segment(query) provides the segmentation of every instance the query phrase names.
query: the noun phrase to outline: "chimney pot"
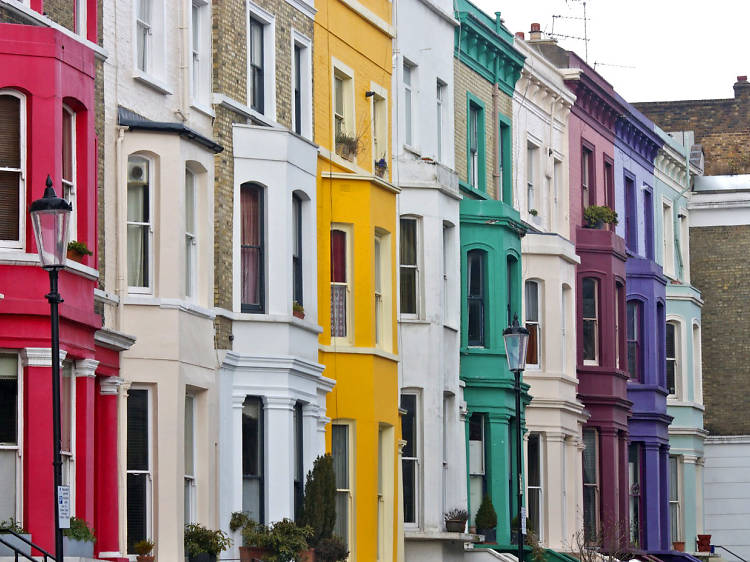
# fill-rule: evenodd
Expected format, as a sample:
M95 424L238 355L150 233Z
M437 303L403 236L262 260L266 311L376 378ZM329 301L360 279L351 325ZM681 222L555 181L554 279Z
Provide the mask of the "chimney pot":
M747 75L743 75L741 76L737 76L737 81L740 82L747 82Z
M532 23L531 26L531 30L532 32L536 32L541 31L541 28L539 23Z
M529 35L530 41L542 41L542 36L541 27L539 23L532 23L530 28Z
M525 35L524 32L520 31L515 33L515 37L519 38L519 39L523 40L525 39Z

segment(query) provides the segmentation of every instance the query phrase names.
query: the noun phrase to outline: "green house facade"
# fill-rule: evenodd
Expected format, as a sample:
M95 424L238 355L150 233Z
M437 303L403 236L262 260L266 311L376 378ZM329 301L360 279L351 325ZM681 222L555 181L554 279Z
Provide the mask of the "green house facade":
M463 199L460 204L461 270L461 299L462 307L460 368L466 404L467 484L471 526L483 496L489 496L497 514L497 543L509 545L511 521L516 514L517 475L515 453L516 418L513 374L508 370L502 333L516 313L521 317L521 241L525 228L512 201L512 94L523 65L523 56L513 48L513 35L502 25L499 12L492 18L466 0L456 2L456 17L461 24L455 31L454 58L456 159L455 164ZM523 409L530 399L524 384Z

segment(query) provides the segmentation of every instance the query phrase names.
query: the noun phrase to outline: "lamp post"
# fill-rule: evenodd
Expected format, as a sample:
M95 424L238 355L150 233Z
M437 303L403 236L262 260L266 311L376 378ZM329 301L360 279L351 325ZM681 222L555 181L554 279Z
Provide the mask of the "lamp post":
M520 381L521 373L525 368L529 331L525 328L519 325L517 313L513 319L512 325L504 330L503 334L509 370L513 371L515 378L514 386L515 392L516 431L516 464L518 477L517 504L519 523L517 536L518 544L517 556L519 562L523 562L523 548L525 536L522 530L525 526L525 519L522 510L523 483L522 479L521 412L520 404L521 400L521 386Z
M61 436L59 350L59 326L58 305L63 301L58 291L58 272L64 265L67 250L69 221L72 207L68 202L56 196L50 176L47 175L44 197L31 203L30 212L35 238L42 268L48 271L50 282L50 292L46 295L51 311L51 345L53 417L53 451L54 485L55 547L55 561L63 562L63 540L60 526L59 509L59 495L62 484Z

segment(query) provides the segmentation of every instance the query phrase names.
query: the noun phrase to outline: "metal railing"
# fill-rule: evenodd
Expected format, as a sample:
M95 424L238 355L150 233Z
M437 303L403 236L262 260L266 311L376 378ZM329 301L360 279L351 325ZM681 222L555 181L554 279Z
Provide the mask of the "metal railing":
M55 557L23 536L7 528L0 536L0 543L11 549L14 553L15 562L19 562L19 556L32 562L37 562L33 557L20 550L17 546L2 538L5 533L12 535L24 543L42 554L44 562L55 561Z
M712 545L715 549L719 549L719 548L727 552L743 562L748 562L748 561L738 555L725 547L720 545Z

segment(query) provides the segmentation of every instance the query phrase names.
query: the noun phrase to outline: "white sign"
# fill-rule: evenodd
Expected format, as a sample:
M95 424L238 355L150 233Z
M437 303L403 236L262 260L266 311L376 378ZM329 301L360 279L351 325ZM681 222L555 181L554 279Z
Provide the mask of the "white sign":
M527 516L525 507L521 507L521 534L525 535L527 531L526 530L526 522Z
M70 510L70 490L69 486L58 486L57 491L59 526L61 529L66 528L70 528L70 519L71 515Z

